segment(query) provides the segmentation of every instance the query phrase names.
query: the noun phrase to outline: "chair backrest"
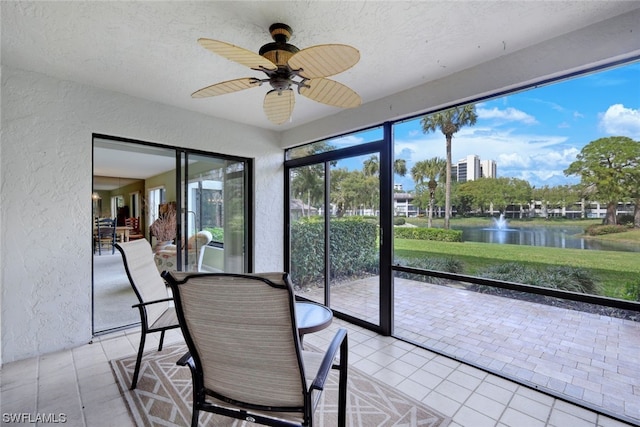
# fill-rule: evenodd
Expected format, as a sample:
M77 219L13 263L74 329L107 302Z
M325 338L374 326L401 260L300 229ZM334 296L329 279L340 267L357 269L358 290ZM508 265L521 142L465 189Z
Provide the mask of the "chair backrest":
M201 374L204 387L225 398L233 401L272 407L300 408L304 406L305 381L301 359L301 351L295 319L295 299L287 273L267 273L252 275L216 273L193 273L167 272L164 276L172 288L177 312L183 333L197 369Z
M116 228L116 219L108 218L95 218L96 225L96 229L98 237L112 237L115 242Z
M163 299L168 297L167 287L158 270L155 263L154 256L151 246L146 239L142 239L116 244L116 248L122 253L125 269L131 285L140 303ZM170 303L162 304L152 304L147 307L147 317L149 325L152 325L168 307Z
M128 217L126 218L125 219L125 226L129 227L134 231L140 231L139 228L139 218L137 217Z

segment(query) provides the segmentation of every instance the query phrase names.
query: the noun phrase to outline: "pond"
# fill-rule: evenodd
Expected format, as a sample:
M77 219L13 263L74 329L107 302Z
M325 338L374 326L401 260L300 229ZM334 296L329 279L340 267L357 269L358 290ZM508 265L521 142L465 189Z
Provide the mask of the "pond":
M618 251L635 252L640 252L640 245L583 238L584 231L582 227L512 227L506 223L501 226L489 227L451 227L463 231L463 240L468 241L488 243L526 245L576 249Z

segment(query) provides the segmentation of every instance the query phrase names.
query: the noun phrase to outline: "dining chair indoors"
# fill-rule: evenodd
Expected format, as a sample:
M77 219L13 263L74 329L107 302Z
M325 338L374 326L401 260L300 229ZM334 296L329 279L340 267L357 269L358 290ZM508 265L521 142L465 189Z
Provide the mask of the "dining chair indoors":
M278 426L312 426L314 411L319 401L329 373L334 369L338 371L338 426L345 426L346 417L348 339L346 329L339 329L326 350L321 352L303 350L300 343L295 316L295 299L288 273L245 274L164 272L163 276L172 288L178 319L189 351L176 363L190 368L193 382L193 398L192 427L198 426L200 410L265 425Z
M165 331L179 327L174 306L170 302L174 299L168 296L167 287L156 267L151 246L147 240L142 239L123 243L118 243L114 246L122 253L125 270L131 285L140 303L131 306L139 309L141 324L141 336L132 383L130 389L136 389L146 337L150 333L160 332L158 351L162 351Z
M130 228L129 233L129 240L136 240L145 238L144 234L140 229L140 221L139 217L126 217L125 220L125 226Z
M98 254L101 255L102 248L106 243L111 249L113 255L115 253L116 233L116 220L111 218L95 218L94 231L94 254L97 247L98 251Z

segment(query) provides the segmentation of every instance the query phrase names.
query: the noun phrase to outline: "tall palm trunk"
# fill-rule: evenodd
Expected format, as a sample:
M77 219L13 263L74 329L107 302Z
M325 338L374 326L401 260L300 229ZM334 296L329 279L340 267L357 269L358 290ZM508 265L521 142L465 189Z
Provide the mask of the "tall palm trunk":
M433 209L434 203L434 197L432 193L430 196L429 204L428 221L428 228L432 228Z
M449 230L450 226L451 200L451 186L452 158L451 154L452 140L452 136L448 134L446 136L446 165L445 188L445 209L444 228Z

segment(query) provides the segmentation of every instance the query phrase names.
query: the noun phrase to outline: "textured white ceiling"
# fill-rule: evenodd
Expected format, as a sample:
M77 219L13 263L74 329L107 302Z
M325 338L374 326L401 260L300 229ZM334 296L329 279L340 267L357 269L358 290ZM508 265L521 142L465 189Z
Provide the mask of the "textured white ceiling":
M192 99L189 94L207 85L230 79L263 75L210 53L196 43L199 37L218 39L255 51L271 40L267 28L274 22L284 22L295 30L290 42L300 48L327 43L343 43L359 48L362 60L351 69L332 78L350 87L360 94L365 103L411 88L640 7L637 1L318 1L211 1L207 2L159 1L57 2L1 1L2 26L1 64L43 73L66 80L71 80L202 113L269 129L285 130L340 112L338 108L323 105L297 95L292 122L278 126L271 124L262 111L263 96L270 89L264 86L213 98Z

